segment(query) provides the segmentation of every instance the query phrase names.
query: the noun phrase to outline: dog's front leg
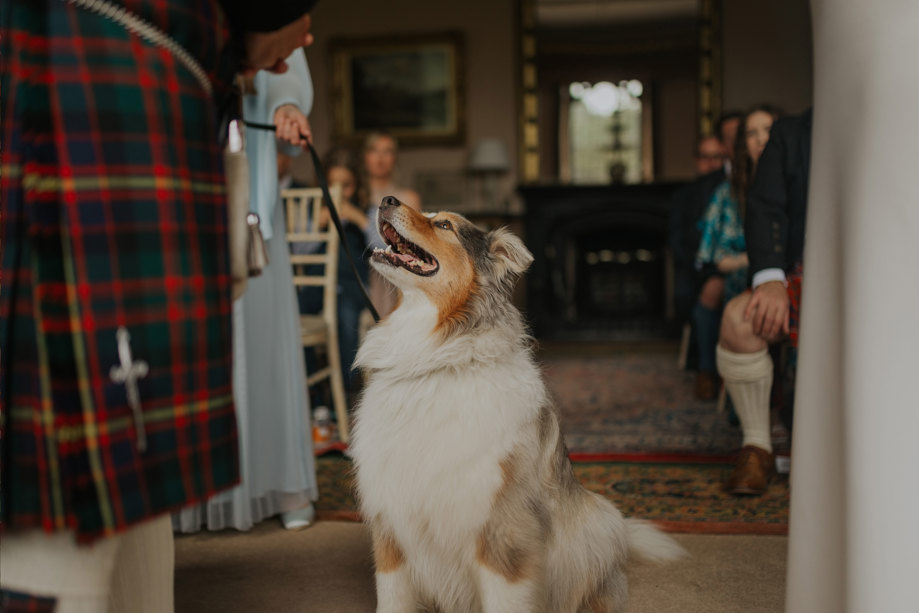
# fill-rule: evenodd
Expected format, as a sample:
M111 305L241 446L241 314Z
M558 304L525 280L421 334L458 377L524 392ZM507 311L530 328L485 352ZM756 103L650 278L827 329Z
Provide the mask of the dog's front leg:
M410 581L408 569L404 566L397 570L384 573L377 571L375 577L377 596L377 613L416 613L418 604Z
M535 578L522 578L513 580L484 566L479 566L478 575L483 613L528 613L543 612L543 588L541 582Z
M391 531L376 525L372 527L374 560L375 564L375 578L377 597L377 613L414 613L417 609L417 599L411 583L410 574L405 561L405 555Z
M476 555L478 564L477 573L483 613L535 613L544 611L545 603L544 566L545 545L538 530L537 517L517 515L514 522L495 520L487 524L478 541Z

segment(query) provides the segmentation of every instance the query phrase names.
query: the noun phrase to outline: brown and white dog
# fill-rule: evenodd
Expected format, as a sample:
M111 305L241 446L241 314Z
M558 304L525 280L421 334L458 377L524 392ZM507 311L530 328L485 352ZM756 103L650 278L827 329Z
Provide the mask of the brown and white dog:
M355 461L360 508L372 528L379 612L428 610L446 613L499 612L558 613L622 611L628 594L624 566L631 551L651 560L673 559L684 553L674 541L648 524L626 519L608 500L583 488L575 479L559 429L559 423L534 358L521 315L510 303L511 289L533 259L521 241L505 229L484 232L458 214L421 214L388 196L379 210L379 232L389 247L373 252L372 265L402 291L402 302L390 316L369 332L355 362L364 372L367 384L358 407L350 451Z

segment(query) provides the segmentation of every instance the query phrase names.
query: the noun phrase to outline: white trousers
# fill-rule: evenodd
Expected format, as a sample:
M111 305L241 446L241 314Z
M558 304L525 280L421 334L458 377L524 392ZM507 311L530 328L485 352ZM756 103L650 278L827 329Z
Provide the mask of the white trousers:
M56 613L173 613L174 546L170 517L166 515L130 528L122 534L99 540L90 545L77 545L72 532L45 533L39 530L9 531L3 535L0 547L0 584L5 589L45 597L53 597L57 600Z

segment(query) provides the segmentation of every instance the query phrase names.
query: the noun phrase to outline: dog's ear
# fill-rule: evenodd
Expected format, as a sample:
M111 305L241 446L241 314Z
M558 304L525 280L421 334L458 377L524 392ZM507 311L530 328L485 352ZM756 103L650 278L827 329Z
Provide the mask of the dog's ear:
M533 256L520 239L505 227L490 231L488 237L489 251L493 258L495 278L502 282L509 281L513 283L529 267L533 260Z

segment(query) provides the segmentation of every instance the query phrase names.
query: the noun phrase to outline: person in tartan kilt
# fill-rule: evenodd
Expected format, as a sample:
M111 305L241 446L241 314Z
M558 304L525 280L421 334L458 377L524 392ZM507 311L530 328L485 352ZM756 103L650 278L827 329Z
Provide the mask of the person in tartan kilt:
M770 394L773 378L773 364L768 345L788 339L797 348L799 310L802 292L803 259L811 144L812 111L800 115L781 119L773 124L769 141L762 153L747 200L745 231L753 289L741 294L725 305L717 349L717 367L734 404L743 432L743 445L735 467L725 485L727 491L736 495L758 495L764 493L775 470L771 439Z
M308 12L314 0L249 3L238 0L123 0L109 3L128 12L98 11L98 0L5 0L0 7L0 204L0 518L4 532L0 558L0 606L23 608L23 595L56 600L56 611L105 611L110 597L122 599L118 611L172 610L170 511L202 501L238 482L238 449L231 380L231 302L225 193L218 111L233 70L284 69L283 58L312 39ZM169 48L148 35L151 31L168 36L176 47ZM124 15L146 21L144 27L125 27Z

